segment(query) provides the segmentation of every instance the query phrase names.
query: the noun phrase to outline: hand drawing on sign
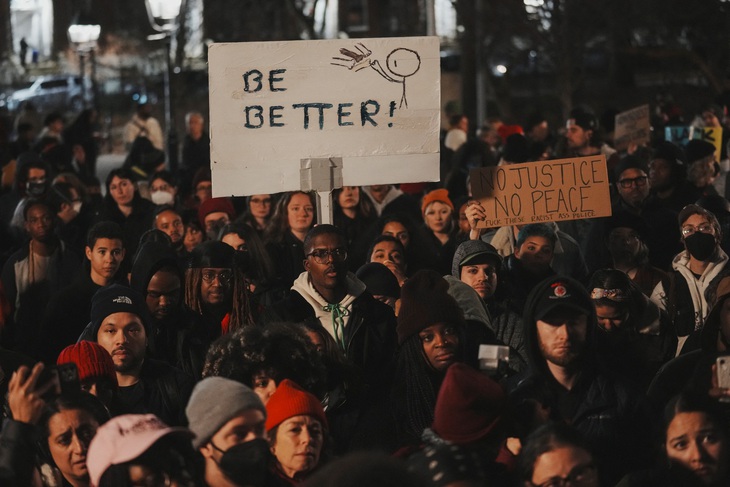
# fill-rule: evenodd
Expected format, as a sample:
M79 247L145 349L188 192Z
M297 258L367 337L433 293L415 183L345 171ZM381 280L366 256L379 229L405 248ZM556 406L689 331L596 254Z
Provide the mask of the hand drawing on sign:
M368 67L373 69L384 78L391 82L402 84L402 95L399 108L408 107L406 92L406 78L415 74L420 68L421 62L420 55L416 51L405 48L397 48L390 52L385 61L386 68L382 67L379 61L371 59L372 51L360 42L354 46L355 51L345 48L340 48L340 54L344 57L333 57L333 65L345 67L356 72Z

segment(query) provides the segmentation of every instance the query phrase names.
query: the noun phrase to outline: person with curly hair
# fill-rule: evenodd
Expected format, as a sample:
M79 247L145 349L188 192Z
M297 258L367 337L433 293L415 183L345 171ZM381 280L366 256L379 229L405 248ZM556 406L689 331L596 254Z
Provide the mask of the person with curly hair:
M326 370L322 360L311 341L297 325L290 323L271 323L264 329L257 327L244 327L213 342L208 351L202 373L203 378L214 376L219 376L238 381L250 387L266 403L280 382L287 377L319 397L324 395Z

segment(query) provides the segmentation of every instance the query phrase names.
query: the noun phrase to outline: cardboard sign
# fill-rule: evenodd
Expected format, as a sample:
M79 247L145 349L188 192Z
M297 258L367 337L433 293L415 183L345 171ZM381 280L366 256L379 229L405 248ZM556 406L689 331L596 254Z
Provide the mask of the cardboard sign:
M650 112L648 104L617 114L615 118L615 122L614 143L617 150L624 150L632 143L639 145L650 142L651 133Z
M211 156L214 196L244 195L299 190L302 159L342 159L342 184L353 185L437 181L439 177L440 73L439 42L437 37L396 38L212 44L209 51Z
M723 158L721 151L722 147L722 127L712 127L676 126L665 127L665 139L683 147L691 140L704 140L712 143L715 147L715 159L720 162Z
M470 182L473 196L481 202L487 214L486 221L479 222L479 228L491 228L504 226L610 216L611 208L608 178L605 155L583 157L549 161L532 162L474 169L470 173Z

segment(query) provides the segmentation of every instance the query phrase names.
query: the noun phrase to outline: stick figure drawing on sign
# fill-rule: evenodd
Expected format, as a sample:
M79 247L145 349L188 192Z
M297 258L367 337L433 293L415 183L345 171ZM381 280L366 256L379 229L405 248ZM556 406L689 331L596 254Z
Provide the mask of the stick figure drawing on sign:
M412 49L400 48L395 49L388 54L384 69L378 60L371 59L372 51L360 42L354 46L355 51L345 48L340 49L341 57L333 57L332 65L342 66L356 72L366 68L370 67L387 80L402 85L402 95L399 108L408 107L406 92L406 79L416 73L420 68L421 62L420 55Z

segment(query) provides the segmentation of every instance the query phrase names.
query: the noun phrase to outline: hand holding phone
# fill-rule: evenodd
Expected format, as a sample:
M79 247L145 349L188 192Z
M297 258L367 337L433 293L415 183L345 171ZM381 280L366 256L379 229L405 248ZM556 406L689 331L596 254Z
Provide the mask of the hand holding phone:
M31 369L25 366L21 366L13 373L8 386L8 403L14 420L35 425L39 419L46 404L44 396L50 393L60 394L60 386L56 375L55 380L52 373L50 380L41 381L41 376L45 368L44 364L39 362Z

